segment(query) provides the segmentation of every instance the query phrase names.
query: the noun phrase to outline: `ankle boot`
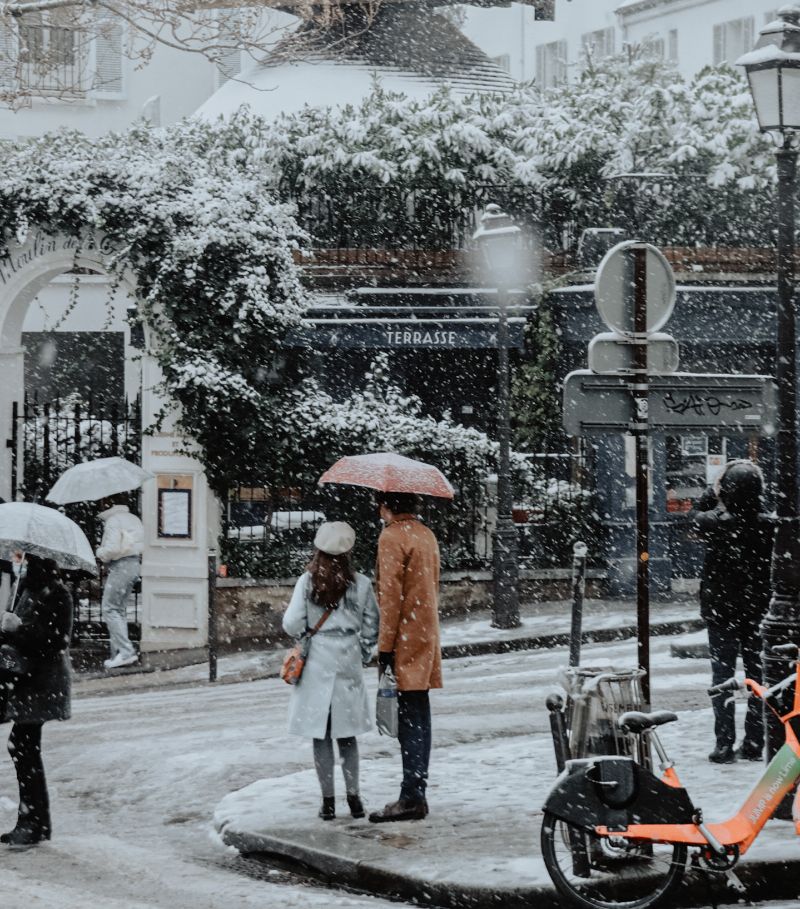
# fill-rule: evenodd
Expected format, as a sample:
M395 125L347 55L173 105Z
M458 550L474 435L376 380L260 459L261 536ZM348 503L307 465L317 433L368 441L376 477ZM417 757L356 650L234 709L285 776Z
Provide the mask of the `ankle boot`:
M335 809L335 797L323 797L321 806L318 815L322 820L332 820L336 818Z
M353 794L347 794L347 801L352 817L357 819L365 817L365 810L361 799L358 793Z
M12 846L31 846L50 839L50 831L30 826L17 826L11 831L0 836L0 843Z

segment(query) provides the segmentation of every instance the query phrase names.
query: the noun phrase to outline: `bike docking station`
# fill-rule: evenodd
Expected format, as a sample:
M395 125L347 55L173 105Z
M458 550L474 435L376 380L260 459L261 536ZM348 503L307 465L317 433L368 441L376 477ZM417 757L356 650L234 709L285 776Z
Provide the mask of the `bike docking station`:
M595 286L596 307L610 331L596 336L589 345L589 369L571 372L565 379L563 425L572 436L625 433L634 436L636 460L637 669L620 670L579 667L578 647L573 645L567 679L567 704L559 693L547 699L560 774L545 802L541 839L543 860L557 891L572 905L586 909L648 909L675 893L691 856L690 868L720 877L740 893L746 888L732 871L800 777L800 648L792 644L772 648L795 661L795 672L770 690L750 680L731 680L709 690L709 695L746 688L778 716L785 731L785 741L738 812L726 821L707 824L686 791L655 730L679 719L675 712L651 710L650 686L648 532L649 434L694 430L710 433L773 432L776 394L771 376L680 373L678 343L661 330L674 310L676 291L673 270L659 249L638 241L626 241L609 250L598 270ZM794 799L795 830L800 837L800 792ZM785 705L793 685L792 706ZM573 637L581 633L573 621Z

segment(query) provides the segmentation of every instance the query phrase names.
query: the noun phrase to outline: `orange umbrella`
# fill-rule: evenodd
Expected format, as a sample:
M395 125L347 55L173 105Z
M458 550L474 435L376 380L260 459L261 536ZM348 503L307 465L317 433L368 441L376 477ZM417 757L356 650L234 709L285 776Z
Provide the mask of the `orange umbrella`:
M389 451L369 454L343 457L332 466L319 480L319 484L336 483L366 487L386 492L412 493L450 499L454 497L453 487L441 472L434 466Z

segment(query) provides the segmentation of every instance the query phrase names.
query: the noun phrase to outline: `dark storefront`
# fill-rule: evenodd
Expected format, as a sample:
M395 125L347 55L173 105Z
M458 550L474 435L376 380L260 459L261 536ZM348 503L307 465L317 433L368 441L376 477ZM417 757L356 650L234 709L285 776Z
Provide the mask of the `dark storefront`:
M702 552L688 526L687 513L728 458L755 457L771 482L773 449L772 440L752 434L729 436L690 434L674 436L652 436L651 569L654 584L665 591L675 579L698 577ZM712 284L679 284L674 314L665 329L679 341L681 372L752 373L773 374L775 340L774 289L768 286L723 282ZM634 520L633 448L625 436L604 436L591 440L596 450L596 480L598 507L607 532L612 586L619 592L630 592L633 586ZM554 290L544 303L552 309L562 342L561 377L576 368L586 368L586 348L593 335L606 329L596 313L591 283Z

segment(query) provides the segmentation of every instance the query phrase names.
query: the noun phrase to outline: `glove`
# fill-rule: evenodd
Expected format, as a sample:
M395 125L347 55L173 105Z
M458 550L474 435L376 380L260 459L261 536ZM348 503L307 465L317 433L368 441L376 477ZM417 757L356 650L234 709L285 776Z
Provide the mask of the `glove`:
M378 669L379 677L384 673L387 668L391 668L394 673L394 666L395 656L394 652L379 652L378 657Z
M15 633L22 623L20 618L16 614L5 611L0 618L0 631L9 634Z

